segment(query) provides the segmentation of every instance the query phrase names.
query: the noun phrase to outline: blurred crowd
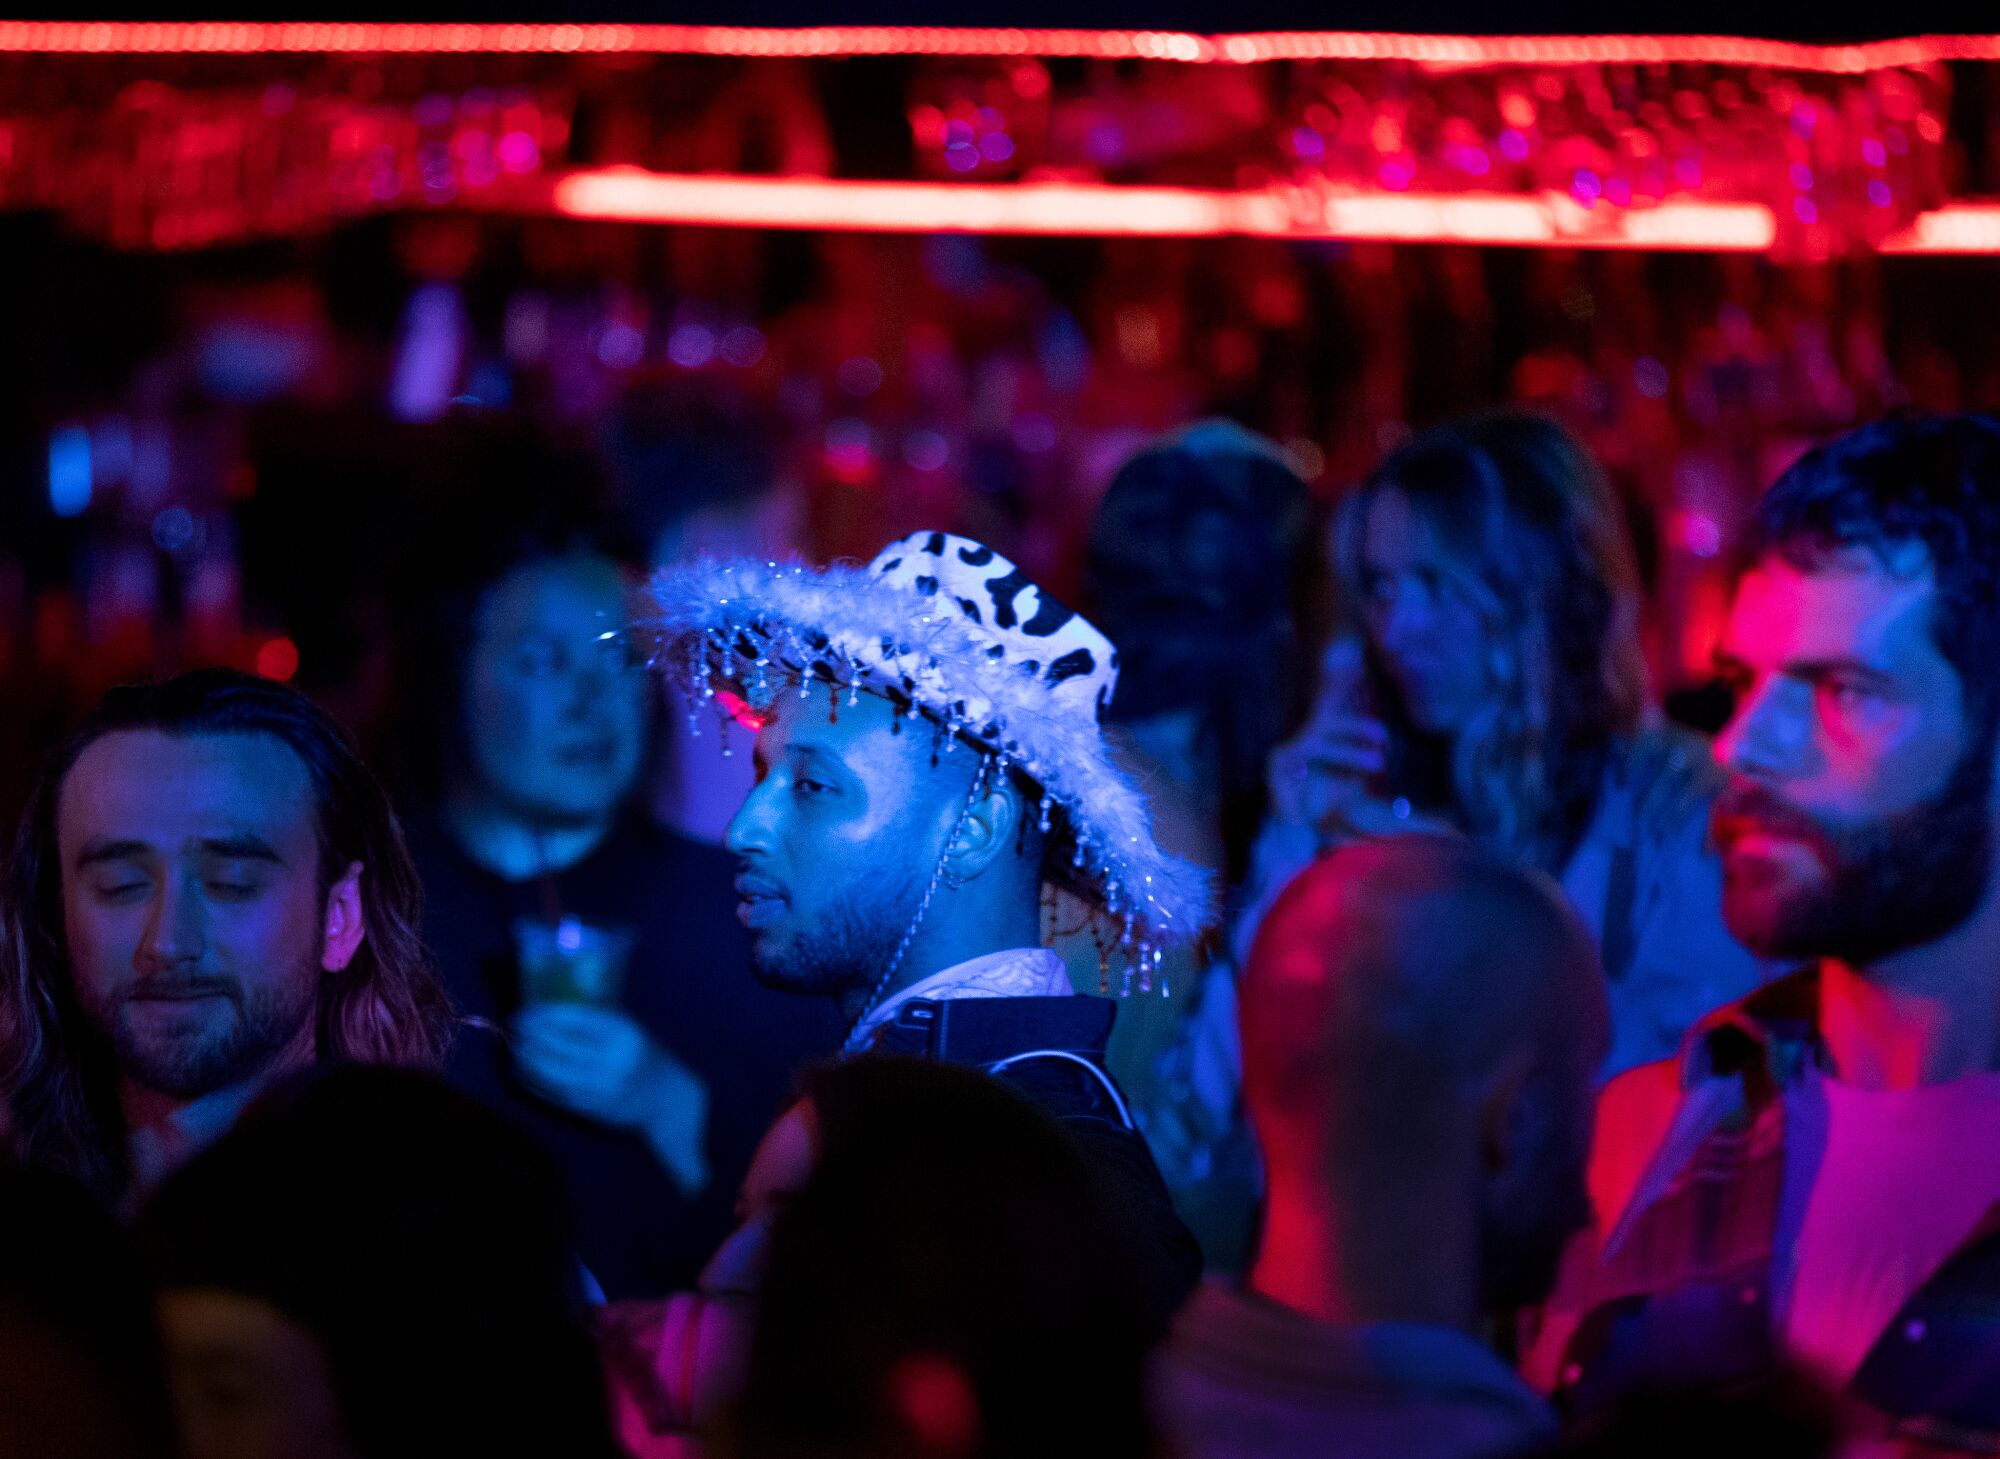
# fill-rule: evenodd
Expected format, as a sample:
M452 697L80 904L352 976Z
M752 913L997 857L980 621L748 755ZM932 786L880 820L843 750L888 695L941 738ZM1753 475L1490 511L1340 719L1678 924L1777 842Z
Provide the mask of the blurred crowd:
M1060 592L1077 593L1088 520L1114 468L1147 438L1211 413L1233 417L1279 442L1316 495L1327 500L1415 428L1497 400L1550 410L1599 455L1626 504L1652 603L1646 652L1665 694L1702 683L1750 501L1806 442L1904 402L1940 409L1992 406L2000 389L1982 345L1992 332L1979 260L1873 259L1791 268L1748 257L1198 241L904 239L494 220L441 213L356 224L330 234L177 257L95 251L28 217L7 220L0 308L10 337L39 343L8 356L5 532L0 534L0 678L15 709L0 747L0 804L18 805L31 759L111 683L210 661L287 674L334 705L371 751L392 737L402 692L390 663L400 595L452 558L507 494L623 492L614 442L626 402L651 394L703 398L762 450L774 494L761 530L812 559L863 555L903 531L945 522L1001 547ZM671 514L639 487L641 514Z
M45 1455L1117 1456L1991 1453L2000 1440L2000 1174L1980 1156L2000 1092L2000 432L1977 298L1939 264L1786 270L1716 259L1158 244L1009 250L991 244L477 226L442 214L173 273L93 376L52 329L47 379L22 378L11 448L44 488L0 518L0 661L13 837L0 887L0 1452Z

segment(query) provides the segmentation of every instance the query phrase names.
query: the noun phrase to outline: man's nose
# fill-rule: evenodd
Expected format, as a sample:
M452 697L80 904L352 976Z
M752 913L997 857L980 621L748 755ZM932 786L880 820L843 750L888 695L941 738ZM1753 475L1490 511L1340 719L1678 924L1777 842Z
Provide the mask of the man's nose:
M768 852L771 842L771 799L774 783L773 778L767 778L751 789L724 831L724 846L730 853L740 858Z
M144 971L162 971L198 962L205 950L204 912L199 891L170 876L163 881L152 903L139 951L139 960Z
M1713 752L1719 767L1743 776L1767 778L1796 770L1801 751L1810 738L1810 688L1775 679L1763 685L1743 691L1732 716L1715 740Z

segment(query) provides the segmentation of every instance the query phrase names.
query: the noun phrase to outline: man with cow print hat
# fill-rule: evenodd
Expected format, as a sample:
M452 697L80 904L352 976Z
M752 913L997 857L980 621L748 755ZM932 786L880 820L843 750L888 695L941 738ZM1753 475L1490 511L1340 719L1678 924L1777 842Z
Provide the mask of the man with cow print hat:
M679 680L697 717L714 708L725 754L736 725L753 732L757 779L724 838L738 865L738 915L752 935L752 970L766 986L834 999L849 1025L848 1056L903 1055L968 1065L991 1073L1055 1117L1089 1165L1147 1292L1159 1331L1197 1282L1201 1260L1104 1060L1118 1002L1075 993L1064 962L1044 944L1051 925L1094 924L1104 953L1098 991L1149 991L1163 949L1199 935L1213 920L1208 876L1157 847L1141 793L1113 763L1098 723L1118 676L1112 643L987 546L933 531L894 542L867 567L701 561L663 571L654 582L654 663ZM696 1429L732 1399L745 1354L767 1223L814 1161L816 1117L802 1104L782 1116L759 1149L738 1204L744 1223L711 1260L696 1293L606 1314L606 1354L628 1443L650 1453L661 1435Z
M1111 760L1098 720L1117 683L1117 652L1094 626L1041 591L1000 554L967 539L933 531L892 543L866 568L704 562L663 573L655 583L657 663L684 679L692 702L722 705L725 742L731 720L754 728L758 779L725 836L739 866L739 915L753 936L753 968L768 986L834 997L849 1022L848 1051L907 1052L991 1065L1010 1059L1077 1087L1076 1099L1121 1126L1129 1123L1095 1056L1116 1005L1075 999L1060 961L1043 944L1044 906L1053 902L1095 922L1105 955L1101 991L1149 989L1162 949L1198 935L1211 919L1207 874L1159 850L1141 794ZM1031 1007L977 1007L999 998L1035 1000Z

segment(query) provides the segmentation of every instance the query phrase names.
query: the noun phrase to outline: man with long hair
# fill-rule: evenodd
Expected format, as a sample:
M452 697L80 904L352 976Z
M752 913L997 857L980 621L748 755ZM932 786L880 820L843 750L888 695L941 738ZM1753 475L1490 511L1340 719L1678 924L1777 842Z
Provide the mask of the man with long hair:
M155 685L113 689L84 727L50 756L31 792L0 897L0 1100L11 1111L19 1153L32 1165L67 1172L110 1201L120 1200L226 1129L247 1102L279 1075L319 1058L435 1067L449 1038L450 1008L418 935L421 890L389 801L343 731L296 690L232 671L205 669Z

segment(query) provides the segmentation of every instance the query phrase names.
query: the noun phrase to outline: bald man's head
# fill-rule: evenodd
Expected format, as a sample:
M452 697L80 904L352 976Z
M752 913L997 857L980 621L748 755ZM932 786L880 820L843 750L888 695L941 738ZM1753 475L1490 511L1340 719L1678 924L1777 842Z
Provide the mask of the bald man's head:
M1608 1017L1597 957L1589 935L1553 884L1537 874L1509 867L1455 838L1407 836L1347 845L1316 862L1284 892L1260 929L1243 982L1240 1011L1246 1099L1270 1167L1273 1198L1360 1181L1379 1193L1387 1181L1435 1179L1439 1169L1463 1167L1489 1237L1489 1277L1500 1288L1540 1282L1540 1266L1580 1217L1593 1071L1608 1046ZM1517 1280L1508 1270L1518 1264L1535 1268Z

